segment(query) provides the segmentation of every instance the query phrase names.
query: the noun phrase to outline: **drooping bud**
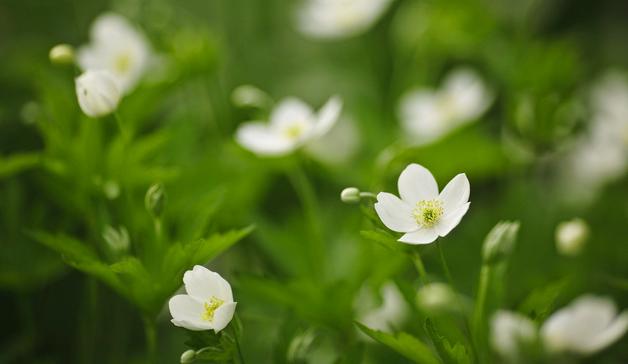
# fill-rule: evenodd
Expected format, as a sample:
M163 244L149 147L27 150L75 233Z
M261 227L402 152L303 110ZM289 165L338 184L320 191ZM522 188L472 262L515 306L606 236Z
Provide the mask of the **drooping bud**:
M150 214L155 218L160 218L162 215L165 208L166 201L167 199L164 186L160 183L156 183L149 188L145 196L145 207Z
M102 117L112 113L117 109L121 97L121 93L113 76L109 71L99 70L87 71L75 79L76 88L76 92L79 104L83 112L87 115L94 118Z
M263 91L256 87L251 85L241 85L234 89L231 95L231 99L234 105L240 107L253 107L262 108L268 106L270 99L268 95Z
M360 202L361 197L360 195L360 191L358 188L354 187L349 187L344 189L343 189L340 195L341 200L346 203L350 203L351 204Z
M117 230L108 224L104 229L102 235L103 238L113 253L119 254L125 253L128 251L130 244L130 240L128 232L125 227L121 226Z
M489 233L485 239L483 247L483 258L484 264L495 264L500 262L507 257L508 257L514 248L514 246L519 228L519 223L517 222L502 221L497 224Z
M182 353L180 360L181 363L183 364L192 363L196 358L196 351L195 351L191 349Z
M577 218L560 223L557 227L555 232L556 246L560 254L571 256L578 255L582 250L589 235L589 228L587 224L584 220Z
M59 44L50 49L49 56L51 63L59 65L68 65L74 63L75 59L75 54L74 49L71 45L65 44Z

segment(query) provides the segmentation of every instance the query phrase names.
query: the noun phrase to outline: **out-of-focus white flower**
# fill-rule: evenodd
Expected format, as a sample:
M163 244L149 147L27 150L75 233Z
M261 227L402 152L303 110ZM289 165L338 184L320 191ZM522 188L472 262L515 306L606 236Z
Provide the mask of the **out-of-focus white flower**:
M319 138L314 140L306 146L307 153L321 162L332 165L340 165L348 163L356 154L360 145L360 136L355 124L351 119L343 118L338 121L328 133Z
M552 352L570 352L585 355L593 354L609 346L622 337L628 328L628 311L623 311L620 315L613 301L608 298L586 295L579 298L566 307L554 313L546 320L541 329L541 336L546 347Z
M387 9L392 0L305 0L297 12L297 25L299 30L304 34L312 38L325 39L335 39L351 37L362 33L369 29Z
M75 79L75 84L76 92L79 104L83 112L87 115L95 118L105 116L115 111L121 98L121 94L116 82L109 71L98 70L96 71L87 71Z
M403 324L409 313L409 307L402 294L396 284L392 282L387 282L380 288L379 297L375 297L372 291L365 285L358 295L355 303L357 314L357 320L367 326L373 329L390 332L396 328Z
M589 229L587 223L581 219L577 218L572 220L563 222L558 225L556 229L555 236L557 249L561 254L568 255L576 255L581 252L588 237L589 233Z
M565 190L580 200L590 200L607 183L622 177L628 169L628 78L624 75L617 72L608 72L594 87L591 94L592 110L592 117L587 133L578 140L566 161L565 182Z
M96 18L91 27L90 33L91 39L89 44L82 47L78 50L77 60L80 67L84 70L107 70L111 72L121 91L125 94L132 90L148 68L152 57L150 46L144 35L135 28L122 16L112 13L105 13Z
M238 129L236 133L236 141L245 148L261 156L276 156L287 155L307 143L319 138L328 132L338 120L342 107L342 102L339 97L333 97L316 113L304 102L296 98L288 98L281 101L271 113L269 123L256 121L244 123Z
M491 344L496 353L509 362L522 362L522 354L524 350L538 340L538 334L537 329L532 321L526 317L517 313L508 311L500 310L493 315L490 323L491 329L490 336Z
M172 318L171 322L176 326L195 331L211 330L218 332L225 328L232 319L237 305L233 300L232 292L230 284L218 274L202 266L197 265L191 270L187 271L184 275L183 280L187 294L173 296L169 302L169 308Z
M118 254L126 253L129 249L130 245L130 239L129 234L127 230L124 226L120 226L118 230L109 225L106 225L102 233L103 238L113 253Z
M394 231L405 233L398 241L410 244L430 244L440 236L446 236L461 220L468 210L470 204L469 200L470 188L469 181L464 173L459 174L452 179L439 194L437 183L432 174L423 166L416 164L410 164L404 169L398 180L398 188L401 199L391 193L382 192L377 195L377 202L374 206L379 217L386 227Z
M429 283L420 288L417 293L416 302L418 307L427 312L444 312L456 310L456 293L449 285L442 283Z
M470 69L461 68L451 72L446 78L441 87L436 90L423 88L410 90L402 97L399 108L399 114L402 126L414 143L421 144L430 142L440 138L462 125L474 121L485 112L492 102L493 96L478 75Z

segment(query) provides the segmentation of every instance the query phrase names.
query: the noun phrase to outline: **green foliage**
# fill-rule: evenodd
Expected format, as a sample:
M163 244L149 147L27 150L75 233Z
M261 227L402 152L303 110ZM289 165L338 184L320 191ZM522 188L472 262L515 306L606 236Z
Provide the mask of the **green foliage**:
M421 364L436 364L440 363L439 359L433 354L430 348L418 339L404 332L402 332L392 335L381 331L373 330L359 323L356 323L357 327L363 332L373 339L395 351L416 363Z

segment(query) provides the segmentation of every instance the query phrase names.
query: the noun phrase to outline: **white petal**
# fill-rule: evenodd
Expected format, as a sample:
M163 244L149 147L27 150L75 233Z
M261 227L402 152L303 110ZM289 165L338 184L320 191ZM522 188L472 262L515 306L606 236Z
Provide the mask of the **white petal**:
M453 121L460 122L471 121L481 115L490 105L492 101L492 96L480 77L473 71L469 69L462 68L454 71L449 74L444 82L443 93L448 100L451 100L451 114L456 120Z
M213 319L211 323L212 324L212 328L216 333L220 331L226 327L233 318L236 306L236 302L229 302L231 303L226 303L220 306L214 313Z
M411 207L397 197L389 193L382 192L377 195L377 201L374 206L377 213L381 221L390 229L397 232L407 232L417 229L417 224L412 215L412 207Z
M339 96L334 96L328 100L318 113L318 120L315 126L315 132L316 136L321 136L327 133L335 124L339 118L342 108L342 101Z
M471 202L467 202L453 211L449 213L445 209L445 214L434 228L438 233L439 236L443 237L445 236L458 225L462 218L467 212Z
M75 83L76 93L79 105L84 113L93 118L105 116L115 111L121 98L121 94L117 84L114 78L110 72L102 70L96 70L94 71L87 71L76 78Z
M265 123L259 122L249 122L241 125L236 132L236 141L243 147L259 155L266 156L278 156L288 154L294 150L297 146L297 142L282 137L269 128Z
M612 344L624 335L628 329L628 312L625 311L617 317L607 328L596 337L588 343L585 347L588 353L593 353L601 350L607 347Z
M202 320L203 307L203 303L187 295L176 295L169 300L169 308L171 315L173 318L171 321L174 325L192 330L206 330L211 328L208 322Z
M436 139L451 129L451 126L445 118L446 116L438 106L439 102L439 97L434 91L426 89L419 89L407 92L401 99L398 112L404 131L408 133L412 144L422 144Z
M197 265L191 270L187 271L184 275L183 279L187 293L194 298L202 302L207 302L213 297L219 298L226 303L233 302L232 290L228 282L217 273L213 272L203 266Z
M443 207L445 211L453 211L469 200L470 186L466 174L462 173L455 176L445 187L440 194L440 199L443 203Z
M398 241L414 245L419 244L429 244L433 242L438 238L438 234L435 229L429 228L422 228L412 232L407 233L401 237Z
M271 128L280 130L287 126L291 125L296 121L307 121L313 123L313 112L309 105L296 98L291 97L281 100L279 103L274 109L270 117Z
M400 196L403 201L409 204L413 205L422 200L431 200L438 197L438 189L436 181L430 171L418 164L409 164L401 174L398 180L398 187Z

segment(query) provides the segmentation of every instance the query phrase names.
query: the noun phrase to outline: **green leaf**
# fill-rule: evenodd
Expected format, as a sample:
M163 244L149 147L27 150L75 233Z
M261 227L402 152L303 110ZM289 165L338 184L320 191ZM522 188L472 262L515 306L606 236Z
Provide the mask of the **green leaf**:
M433 343L439 355L445 364L471 364L471 359L466 346L461 343L457 343L453 345L437 331L434 325L430 319L427 319L425 323L425 328Z
M13 154L7 157L0 157L0 178L5 178L10 177L21 172L34 167L38 165L41 161L41 156L37 153L19 153L17 154Z
M371 329L361 324L356 322L356 324L360 330L373 339L395 351L416 363L423 364L441 364L440 360L435 356L428 346L415 337L404 332L400 332L394 335Z
M196 359L202 361L210 363L231 363L236 349L235 340L231 333L226 330L222 331L218 334L211 330L203 331L191 331L187 330L189 337L185 344L189 347L197 351Z
M392 251L407 253L406 246L398 242L396 238L389 233L381 229L376 229L372 230L364 230L360 231L360 235L365 238L372 241L376 242L380 244L384 247Z
M523 301L518 310L529 317L533 317L536 322L541 322L551 314L555 307L557 300L568 284L568 279L560 279L535 290Z

